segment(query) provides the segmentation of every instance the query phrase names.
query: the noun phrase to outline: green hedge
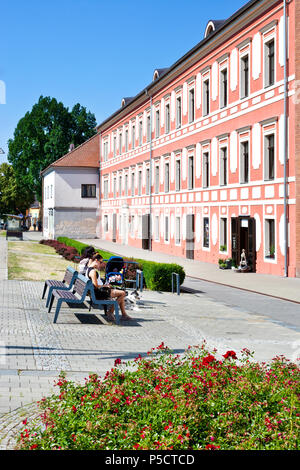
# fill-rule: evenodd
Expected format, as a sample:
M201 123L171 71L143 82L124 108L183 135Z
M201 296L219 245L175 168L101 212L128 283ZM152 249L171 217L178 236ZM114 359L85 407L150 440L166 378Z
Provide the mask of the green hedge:
M146 287L151 290L162 291L172 291L172 272L179 274L180 281L180 285L184 282L185 276L184 269L180 265L172 263L161 263L149 261L139 259L135 261L140 263L142 267ZM173 287L176 289L176 286Z
M172 272L179 274L180 280L180 285L184 282L185 274L183 267L174 263L161 263L140 259L130 258L131 260L139 263L139 268L143 270L144 279L144 283L147 288L151 290L162 291L171 291L172 287ZM87 245L67 237L58 237L57 240L69 246L75 247L80 255L82 254ZM104 259L108 259L112 256L116 256L116 254L94 248L98 252L99 252Z

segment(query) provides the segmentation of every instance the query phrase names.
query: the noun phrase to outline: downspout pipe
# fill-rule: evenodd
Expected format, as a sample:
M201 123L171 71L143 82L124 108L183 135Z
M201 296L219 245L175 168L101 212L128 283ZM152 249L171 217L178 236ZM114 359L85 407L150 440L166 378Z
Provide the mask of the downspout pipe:
M287 63L287 47L288 43L287 38L287 1L285 0L283 1L284 9L284 256L285 260L284 271L284 276L288 278L288 236L287 201L288 196L287 191L287 137L288 118L287 107L288 94Z
M149 175L149 251L152 251L152 96L150 96L150 154L149 158L150 162ZM149 96L148 94L148 90L146 88L146 95Z
M102 147L101 142L102 135L100 130L99 135L99 179L99 238L102 239L102 210L101 203L102 205L101 190L102 190L101 183L102 183L101 178L101 162L102 164L101 157L102 157L101 150ZM97 232L96 235L98 235Z

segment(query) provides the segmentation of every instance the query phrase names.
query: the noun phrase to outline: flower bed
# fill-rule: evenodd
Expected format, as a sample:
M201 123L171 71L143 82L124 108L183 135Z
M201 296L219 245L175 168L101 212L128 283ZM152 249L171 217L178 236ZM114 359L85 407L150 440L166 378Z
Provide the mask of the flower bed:
M212 354L205 347L191 348L182 356L172 354L162 343L159 347L150 351L146 358L139 357L127 366L123 365L120 359L116 359L114 368L107 372L103 380L95 375L90 376L84 385L77 385L65 379L63 374L57 384L61 394L40 401L42 425L31 429L26 420L19 441L19 449L77 449L136 450L151 449L229 450L297 449L298 442L299 406L297 399L299 392L299 367L282 357L277 357L269 364L254 363L248 350L243 350L238 361L235 351L228 351L218 360L215 349Z
M79 255L78 251L74 247L68 246L67 245L56 240L50 240L42 240L38 243L43 244L54 248L57 253L62 256L67 260L71 261L75 261L78 259Z

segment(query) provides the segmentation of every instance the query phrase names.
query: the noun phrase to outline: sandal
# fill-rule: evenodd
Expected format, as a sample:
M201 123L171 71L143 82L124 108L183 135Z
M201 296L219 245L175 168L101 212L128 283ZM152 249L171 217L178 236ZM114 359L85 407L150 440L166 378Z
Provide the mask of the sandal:
M132 317L128 316L130 315L123 316L122 314L121 320L126 321L132 320Z

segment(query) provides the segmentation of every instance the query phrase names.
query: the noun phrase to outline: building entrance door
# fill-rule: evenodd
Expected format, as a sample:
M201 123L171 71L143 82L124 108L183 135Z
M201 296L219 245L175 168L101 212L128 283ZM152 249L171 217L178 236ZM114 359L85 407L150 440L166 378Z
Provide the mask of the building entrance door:
M255 219L250 217L244 217L240 216L240 217L231 218L231 238L232 258L235 263L238 267L240 262L242 249L245 249L247 262L251 268L254 273L256 270L256 245L255 232L256 228L255 223Z

